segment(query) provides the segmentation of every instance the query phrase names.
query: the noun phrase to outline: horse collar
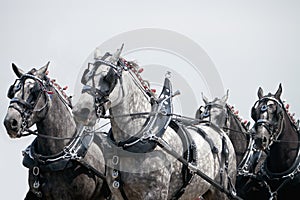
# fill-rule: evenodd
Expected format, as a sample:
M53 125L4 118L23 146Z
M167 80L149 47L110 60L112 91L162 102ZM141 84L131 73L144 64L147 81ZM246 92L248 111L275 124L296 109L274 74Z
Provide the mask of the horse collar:
M172 89L170 80L165 77L164 86L161 93L159 97L152 106L151 112L156 114L152 115L154 116L149 116L146 122L140 131L135 135L124 141L120 141L118 142L114 140L113 135L111 130L108 139L117 146L121 147L125 150L132 152L139 153L145 153L153 151L157 145L157 143L149 139L154 136L162 137L169 124L171 120L171 116L172 110L172 99L171 101L172 93Z
M36 153L36 147L37 139L34 140L31 145L28 146L23 152L23 165L28 168L31 169L37 166L43 171L59 171L73 166L71 160L79 160L85 156L91 143L92 143L94 136L93 132L86 133L83 128L76 137L75 136L68 146L64 147L64 149L58 153L53 155L46 156Z
M262 175L267 177L267 178L271 180L274 179L282 179L289 178L293 179L298 173L299 175L300 169L300 149L298 149L297 157L292 165L289 169L285 171L280 173L276 173L272 172L269 170L268 169L266 159L264 162L263 167L262 165L260 172L261 170ZM298 140L298 143L300 143L300 137Z

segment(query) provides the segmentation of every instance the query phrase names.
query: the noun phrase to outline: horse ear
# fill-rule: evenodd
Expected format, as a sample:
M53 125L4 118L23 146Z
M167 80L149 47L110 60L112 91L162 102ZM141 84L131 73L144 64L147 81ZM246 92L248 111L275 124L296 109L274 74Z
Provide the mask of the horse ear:
M282 93L282 86L280 82L279 87L274 96L275 96L276 99L280 99L280 97Z
M117 49L117 50L110 59L110 62L114 63L115 62L119 60L120 56L124 46L124 43L122 44L120 49Z
M101 52L99 48L97 47L94 52L94 59L100 59L101 55Z
M46 65L40 68L38 71L39 74L45 74L47 70L50 63L50 61L48 61Z
M229 90L228 88L226 93L222 98L222 100L225 104L227 102L229 94Z
M205 104L208 104L209 102L208 98L204 96L203 92L201 92L202 98Z
M24 73L24 71L20 69L13 63L12 62L12 67L14 72L17 76L19 79Z
M263 96L263 90L260 86L257 93L257 94L260 100Z

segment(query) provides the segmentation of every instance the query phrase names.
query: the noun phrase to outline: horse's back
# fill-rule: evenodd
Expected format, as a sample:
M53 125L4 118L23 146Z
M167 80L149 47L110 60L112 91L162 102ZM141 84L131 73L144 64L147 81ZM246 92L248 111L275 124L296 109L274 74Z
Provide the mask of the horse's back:
M233 185L235 184L236 168L236 159L234 149L232 144L230 140L226 134L222 130L214 129L209 126L200 124L196 127L186 127L186 129L190 135L190 137L196 148L196 149L193 153L196 158L195 167L209 177L215 182L223 186L227 189L228 181L225 171L224 177L219 177L221 176L220 172L225 170L225 162L229 162L228 171L228 175L231 180ZM226 194L211 186L212 185L195 173L192 178L190 183L186 186L185 191L180 199L194 199L206 193L211 193L213 199L225 199L227 198ZM177 173L177 178L173 178L170 184L170 192L169 196L173 194L178 188L178 184L181 183L182 176L178 173L181 173L182 164L178 162L172 165L181 168L176 170L172 173ZM170 137L168 143L172 144L176 143L178 146L178 137ZM225 147L228 153L225 160L223 154L222 156Z
M213 179L217 183L222 186L229 191L234 188L227 187L230 185L234 186L236 181L236 157L234 148L232 143L230 139L227 134L220 129L210 126L206 124L200 124L198 127L206 133L205 137L197 132L192 132L195 138L199 139L199 144L198 150L199 158L198 162L199 168L201 170L203 165L207 166L203 172ZM228 199L227 195L211 185L210 191L211 191L211 199L217 199L215 200L224 199ZM206 173L211 171L206 168L213 168L213 174ZM228 164L226 167L226 162ZM203 144L201 147L201 143Z

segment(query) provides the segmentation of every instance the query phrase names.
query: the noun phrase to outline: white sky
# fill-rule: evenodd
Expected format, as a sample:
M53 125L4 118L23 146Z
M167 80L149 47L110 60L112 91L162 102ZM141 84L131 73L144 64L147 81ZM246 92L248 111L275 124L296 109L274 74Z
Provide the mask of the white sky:
M27 0L1 0L0 5L0 61L1 71L0 78L1 84L0 88L1 110L0 115L3 123L9 101L6 95L9 85L13 83L15 77L10 66L12 62L26 70L43 65L50 60L50 77L57 79L58 83L69 86L69 93L73 93L76 79L82 65L88 56L98 45L114 36L124 32L142 28L156 28L172 30L188 37L202 47L214 63L222 79L224 88L230 90L229 97L229 103L239 109L242 117L250 121L250 110L257 97L256 92L261 85L265 92L275 92L281 82L283 87L283 97L290 105L290 110L300 116L299 70L300 62L300 2L295 0L275 1L268 0L238 1L141 1L136 0L118 1L93 1L67 0L63 1L55 0L49 1ZM33 137L12 140L8 136L2 124L0 134L0 178L1 198L5 197L11 199L23 199L28 188L27 181L27 169L22 166L22 160L21 151L31 143Z

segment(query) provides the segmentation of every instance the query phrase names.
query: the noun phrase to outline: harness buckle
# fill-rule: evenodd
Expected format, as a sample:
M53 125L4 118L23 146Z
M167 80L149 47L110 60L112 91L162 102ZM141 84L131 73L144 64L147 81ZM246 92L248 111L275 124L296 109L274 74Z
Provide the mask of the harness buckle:
M40 185L39 181L37 179L33 184L33 188L38 189Z
M114 179L118 177L119 174L117 170L115 169L113 169L112 174L112 178L114 178Z
M34 165L33 170L32 172L34 176L38 176L39 174L39 167L35 166Z
M119 157L116 155L115 154L112 158L112 163L113 165L117 165L119 162Z
M151 129L150 129L148 130L147 130L144 132L142 137L141 138L142 140L146 140L152 137L154 134L153 134Z
M226 171L222 168L220 168L219 172L221 173L219 174L224 174L224 171Z
M120 183L118 181L114 181L112 185L114 187L112 188L118 189L120 187Z
M39 198L42 198L42 193L39 191L33 193Z

